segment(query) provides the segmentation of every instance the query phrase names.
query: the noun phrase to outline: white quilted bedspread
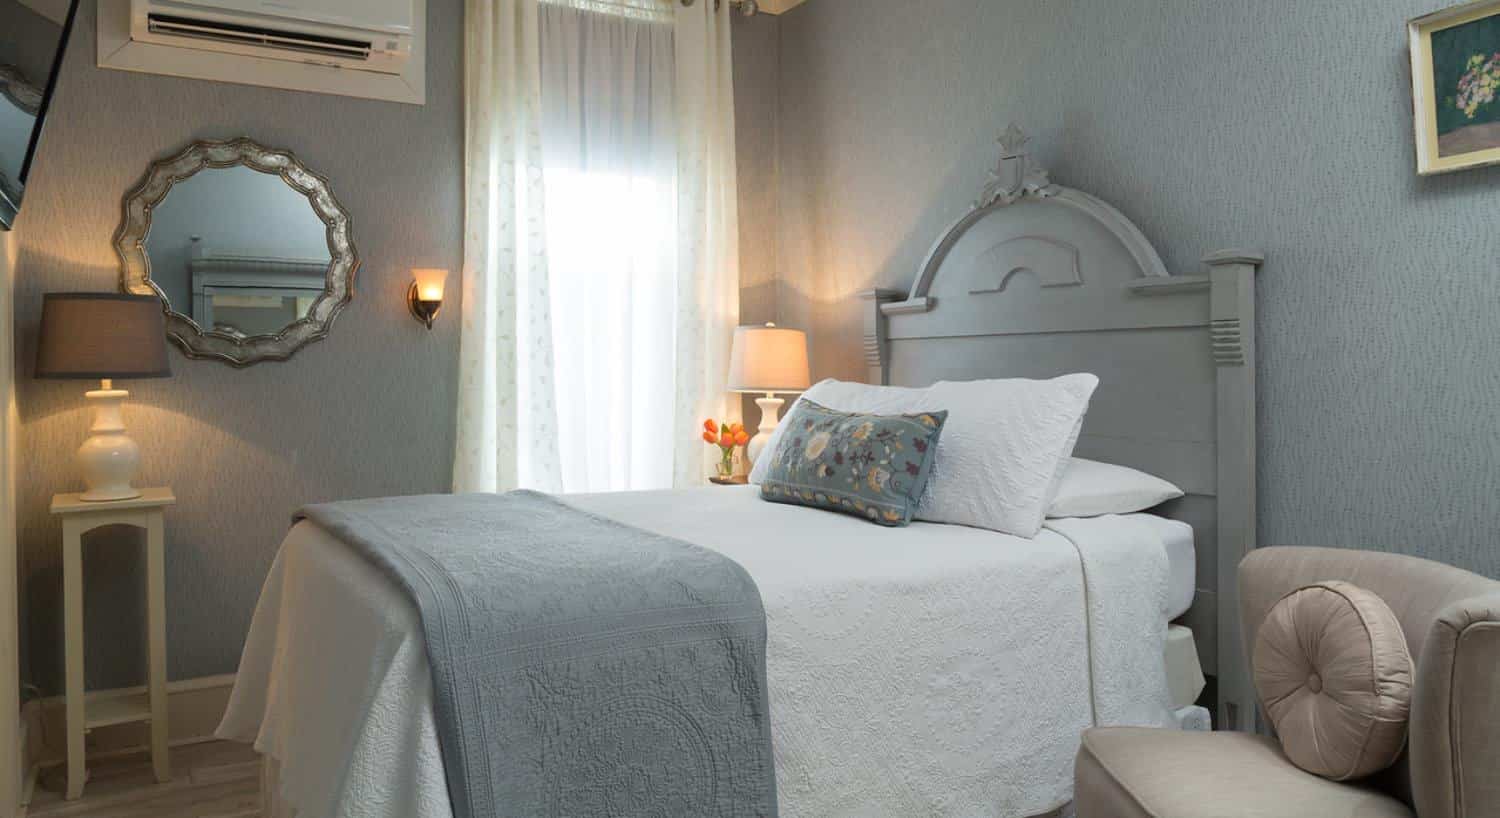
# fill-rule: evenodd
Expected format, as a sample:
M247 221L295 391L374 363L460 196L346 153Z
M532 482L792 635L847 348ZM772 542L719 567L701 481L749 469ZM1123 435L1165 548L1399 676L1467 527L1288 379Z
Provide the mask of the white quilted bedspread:
M823 511L763 503L750 487L569 497L579 507L720 551L744 565L759 585L769 620L768 667L781 813L792 818L852 816L1029 816L1048 812L1071 799L1072 764L1081 730L1095 723L1166 725L1168 700L1163 663L1167 562L1155 529L1128 516L1062 522L1031 540L970 528L920 523L894 530ZM420 627L414 610L394 586L324 532L304 523L289 533L262 593L221 737L250 741L280 763L280 797L304 818L450 818Z

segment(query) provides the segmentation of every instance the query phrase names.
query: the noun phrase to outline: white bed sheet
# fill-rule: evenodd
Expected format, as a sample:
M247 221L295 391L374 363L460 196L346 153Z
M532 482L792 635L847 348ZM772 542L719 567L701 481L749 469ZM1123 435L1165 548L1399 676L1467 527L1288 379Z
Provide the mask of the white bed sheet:
M888 529L824 511L763 503L749 487L565 498L581 508L721 551L744 566L760 587L768 617L768 677L782 814L786 816L973 815L1025 816L1043 813L1069 801L1077 735L1097 720L1160 724L1168 694L1160 660L1166 618L1166 560L1146 514L1084 522L1028 540L977 529L919 523L905 529ZM304 522L290 531L262 593L221 737L250 742L280 763L280 796L304 818L452 818L431 709L431 684L417 612L390 582L323 530ZM1152 585L1152 561L1161 562L1159 587L1128 587L1128 594L1145 600L1110 632L1089 634L1109 597L1091 580L1086 598L1079 542L1110 530L1122 535L1106 549L1121 565L1147 565L1136 585ZM1108 644L1118 665L1137 631L1156 641L1155 664L1143 661L1106 683L1088 644Z
M1196 592L1196 551L1194 533L1191 526L1183 522L1148 514L1129 515L1150 526L1164 547L1168 563L1168 619L1175 619L1186 613L1192 605Z

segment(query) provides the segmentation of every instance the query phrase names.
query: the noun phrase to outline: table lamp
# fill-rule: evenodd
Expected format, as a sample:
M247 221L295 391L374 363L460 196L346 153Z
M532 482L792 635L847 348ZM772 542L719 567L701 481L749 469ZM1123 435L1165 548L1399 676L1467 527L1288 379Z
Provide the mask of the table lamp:
M745 393L765 393L755 401L762 413L757 435L746 445L746 457L754 464L779 423L779 413L785 402L775 393L798 393L806 390L810 384L806 336L803 331L779 328L769 323L763 326L738 326L734 334L728 387L730 391Z
M86 380L100 379L102 388L85 393L95 410L89 435L76 454L88 490L80 496L84 501L112 501L138 498L141 493L130 485L139 463L139 446L126 435L121 407L129 391L113 388L113 379L170 377L162 303L156 297L103 293L48 293L44 297L36 371L38 378Z

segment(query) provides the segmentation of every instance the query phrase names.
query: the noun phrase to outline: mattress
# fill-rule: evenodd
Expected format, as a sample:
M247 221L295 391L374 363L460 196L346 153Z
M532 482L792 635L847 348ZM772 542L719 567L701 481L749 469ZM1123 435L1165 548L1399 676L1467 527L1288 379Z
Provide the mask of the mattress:
M1164 658L1167 671L1168 683L1173 709L1180 709L1193 704L1201 694L1206 684L1196 646L1193 632L1183 625L1173 625L1169 627Z
M1149 514L1131 515L1152 527L1165 549L1168 562L1168 619L1175 619L1186 613L1192 605L1196 592L1196 554L1193 528L1186 523Z
M1092 724L1170 724L1171 712L1162 652L1166 637L1168 563L1160 533L1170 530L1148 514L1059 522L1030 540L978 529L922 523L892 530L834 513L760 502L753 486L565 498L586 510L718 550L739 562L757 582L766 606L773 730L782 816L1036 815L1071 800L1072 763L1081 731ZM248 741L280 764L273 797L295 806L300 814L369 818L450 818L451 813L431 708L432 688L416 611L385 577L324 530L303 522L289 532L260 599L220 738Z

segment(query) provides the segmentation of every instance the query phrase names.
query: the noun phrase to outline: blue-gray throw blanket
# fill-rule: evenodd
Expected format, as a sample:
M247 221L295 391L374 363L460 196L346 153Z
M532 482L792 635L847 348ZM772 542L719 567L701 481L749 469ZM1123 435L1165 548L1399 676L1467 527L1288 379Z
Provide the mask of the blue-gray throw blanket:
M776 816L776 802L765 671L765 616L758 590L742 566L712 551L583 512L544 494L517 492L501 495L448 495L365 500L306 506L298 514L332 533L397 582L420 613L433 678L436 724L456 818L640 816Z

